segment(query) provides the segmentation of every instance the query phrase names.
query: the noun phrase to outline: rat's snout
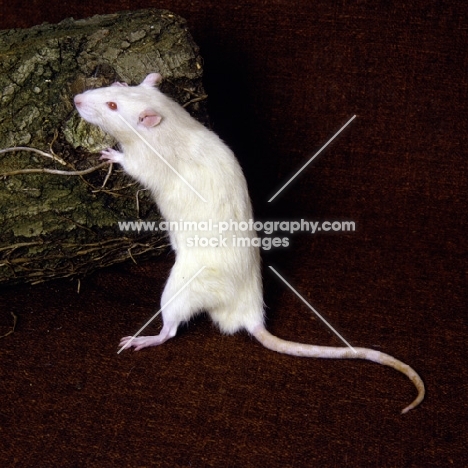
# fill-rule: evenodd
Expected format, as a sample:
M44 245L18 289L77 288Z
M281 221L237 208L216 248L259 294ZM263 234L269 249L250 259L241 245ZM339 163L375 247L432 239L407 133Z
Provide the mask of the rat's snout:
M92 120L93 114L92 110L89 105L89 103L83 94L79 94L74 97L74 103L79 115L85 120L89 122Z
M81 94L74 96L74 102L76 107L80 107L83 103L82 95Z

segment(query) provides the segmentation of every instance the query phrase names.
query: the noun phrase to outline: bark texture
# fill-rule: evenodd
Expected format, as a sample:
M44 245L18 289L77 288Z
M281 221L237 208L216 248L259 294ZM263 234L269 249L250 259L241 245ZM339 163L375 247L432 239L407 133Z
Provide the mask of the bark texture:
M137 84L150 72L159 71L165 79L162 88L202 122L208 122L202 85L202 60L182 18L167 11L150 9L100 16L84 20L67 19L56 25L45 24L25 30L0 30L0 149L4 150L0 155L0 285L22 282L40 282L53 278L83 275L101 267L130 259L157 254L166 244L164 236L153 233L126 233L119 230L118 221L159 219L156 207L145 190L115 167L99 166L99 151L115 143L111 138L82 120L73 107L73 96L87 89L106 86L115 81ZM79 175L55 173L49 171L70 171ZM38 153L30 148L41 150L47 154ZM14 151L10 148L26 148Z

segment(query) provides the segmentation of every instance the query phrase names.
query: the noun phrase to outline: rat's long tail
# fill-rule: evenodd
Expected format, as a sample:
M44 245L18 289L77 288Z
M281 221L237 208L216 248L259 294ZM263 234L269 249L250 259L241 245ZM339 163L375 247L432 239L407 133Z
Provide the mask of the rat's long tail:
M408 406L402 410L402 414L406 413L420 404L424 398L425 392L424 383L417 373L409 366L389 355L378 351L366 348L356 348L320 346L304 344L283 340L271 334L262 326L255 328L252 334L262 345L271 350L281 353L302 357L345 359L363 359L373 361L377 363L391 367L407 376L413 383L418 391L418 395L414 401Z

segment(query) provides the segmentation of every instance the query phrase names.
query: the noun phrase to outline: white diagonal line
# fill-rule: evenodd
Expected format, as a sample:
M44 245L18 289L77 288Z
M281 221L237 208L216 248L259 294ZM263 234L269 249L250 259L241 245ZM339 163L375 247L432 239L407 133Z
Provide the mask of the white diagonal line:
M331 138L323 145L319 151L312 156L295 174L277 191L275 195L268 200L269 203L280 194L303 170L312 162L315 157L319 154L339 135L356 117L355 114L343 127L334 134L332 138Z
M128 127L148 146L167 166L192 190L200 199L206 203L208 201L202 197L196 189L176 170L157 150L137 131L132 127L130 123L126 121L126 119L119 114L117 114Z
M313 307L294 289L276 270L271 266L268 267L289 287L307 306L326 324L354 353L357 353L355 349L348 343L336 329L334 329L330 323L326 321L326 319L319 314L314 307Z
M162 312L162 310L166 307L194 280L206 267L206 266L201 267L196 274L191 277L189 281L183 285L181 289L170 299L165 303L163 307L146 322L132 337L125 345L121 347L117 354L120 354L121 351L127 348L134 339Z

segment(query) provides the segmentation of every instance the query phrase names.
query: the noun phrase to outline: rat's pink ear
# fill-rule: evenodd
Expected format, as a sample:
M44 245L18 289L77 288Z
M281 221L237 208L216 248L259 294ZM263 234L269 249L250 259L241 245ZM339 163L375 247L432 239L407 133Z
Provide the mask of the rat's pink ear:
M140 113L139 116L139 125L141 125L147 128L155 127L156 126L161 122L162 118L157 112L151 109L146 109Z
M158 73L150 73L152 74L148 74L141 84L143 85L152 86L156 86L160 84L162 80L162 76Z

